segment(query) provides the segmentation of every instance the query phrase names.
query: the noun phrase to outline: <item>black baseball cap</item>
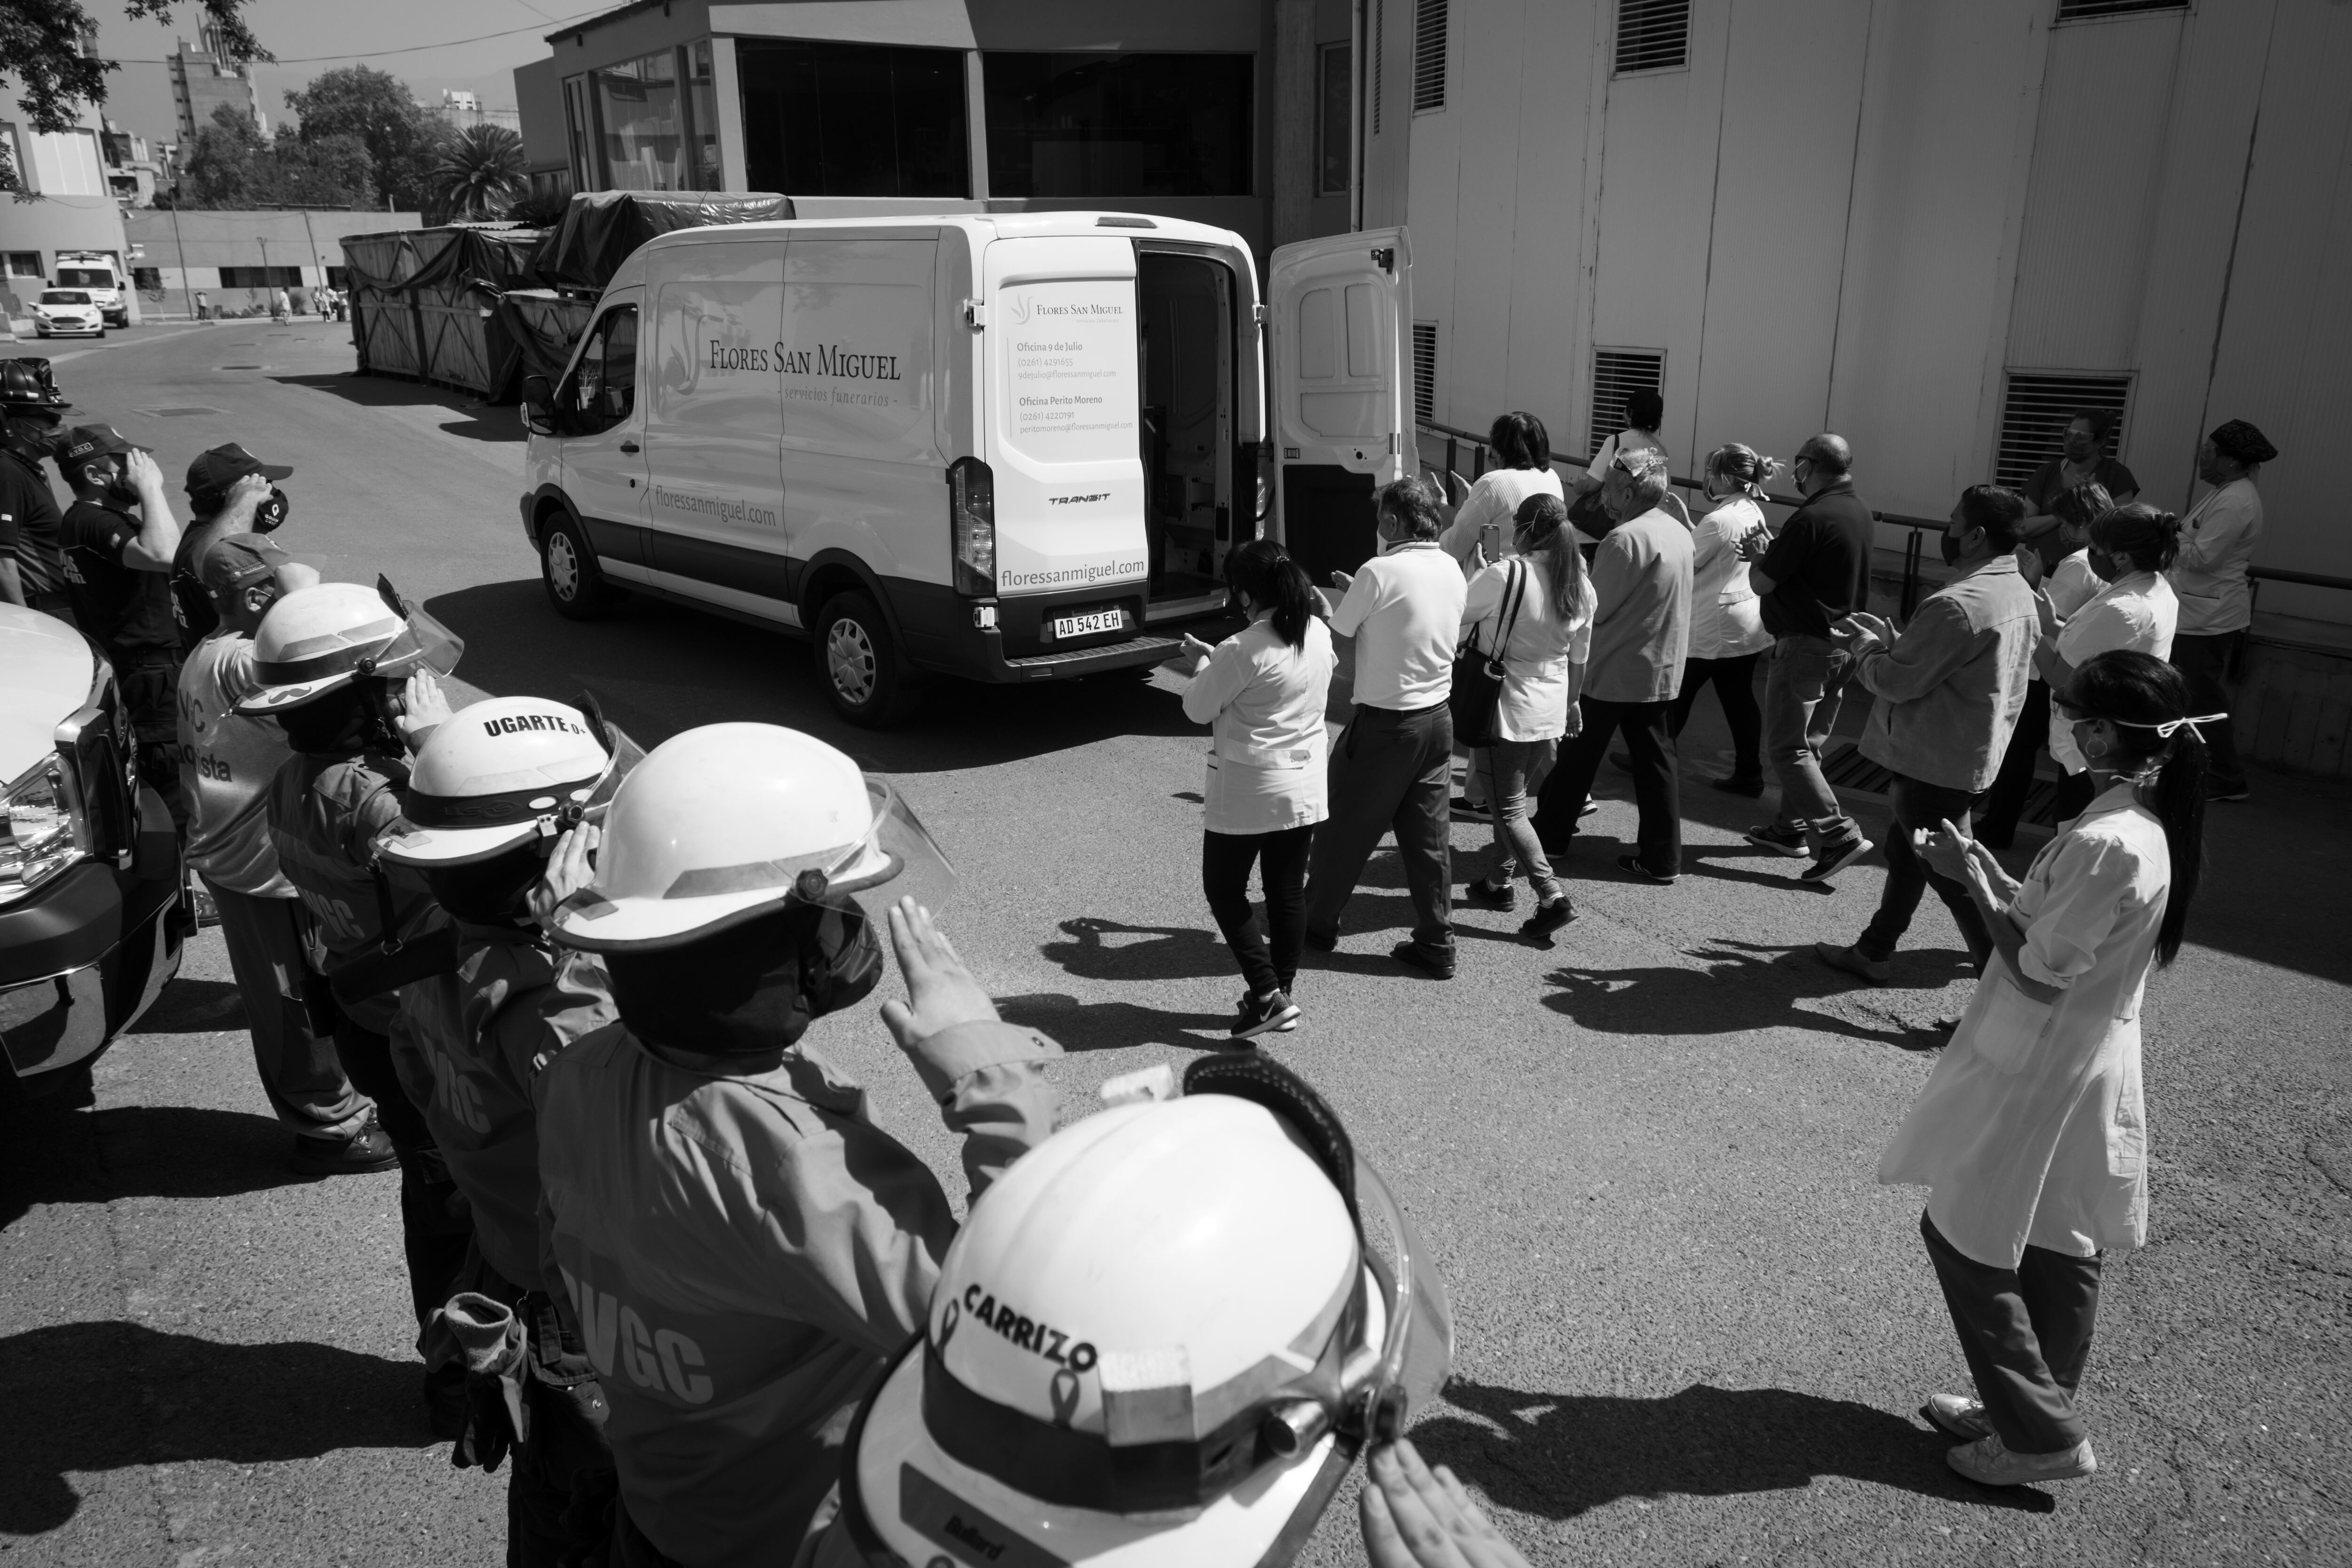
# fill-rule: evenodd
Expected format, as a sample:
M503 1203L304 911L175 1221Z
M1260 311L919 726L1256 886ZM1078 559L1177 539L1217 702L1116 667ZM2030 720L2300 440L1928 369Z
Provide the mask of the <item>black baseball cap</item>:
M68 432L66 444L58 454L59 462L78 464L103 458L127 454L132 451L152 451L130 441L110 426L95 425L75 427Z
M190 496L224 494L239 479L248 474L257 474L273 481L289 478L294 471L290 466L263 464L238 443L229 443L205 451L192 462L187 473L185 489Z

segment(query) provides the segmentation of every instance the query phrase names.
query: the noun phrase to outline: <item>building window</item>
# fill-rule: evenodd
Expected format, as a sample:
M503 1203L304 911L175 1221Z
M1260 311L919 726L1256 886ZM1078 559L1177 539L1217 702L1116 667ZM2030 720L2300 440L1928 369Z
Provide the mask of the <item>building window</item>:
M2189 9L2189 0L2060 0L2055 18L2057 22L2095 19L2143 12Z
M0 261L7 276L38 280L44 279L45 271L41 253L37 251L8 251Z
M1685 67L1688 62L1689 0L1619 0L1613 69L1622 74Z
M1351 48L1347 42L1323 46L1318 56L1318 195L1345 195L1350 187L1352 102Z
M983 57L991 195L1021 197L1166 197L1251 195L1254 57L1244 54L990 53Z
M1636 349L1597 349L1594 353L1592 394L1588 434L1587 458L1598 454L1610 438L1627 427L1626 399L1636 391L1662 391L1664 352Z
M595 128L585 74L566 78L564 90L572 172L580 190L602 189L602 179L594 155Z
M132 272L133 287L139 291L151 293L160 291L163 287L160 268L133 268Z
M2110 426L2105 456L2115 456L2120 449L2132 383L2131 375L2011 372L2008 374L1995 467L1995 483L2021 489L2042 463L2059 454L2066 427L2078 414L2092 412L2107 416Z
M598 134L593 146L605 189L673 191L702 188L681 91L676 50L665 50L587 73Z
M1412 106L1415 113L1443 110L1446 100L1447 0L1415 0Z
M847 44L746 40L737 45L743 113L748 189L797 195L965 197L970 190L964 55L953 50Z
M1412 395L1414 416L1417 420L1425 421L1434 419L1434 393L1436 371L1438 326L1432 322L1414 322L1412 331Z
M297 288L304 286L300 268L285 266L225 266L218 268L220 287L225 289L259 289L276 288Z
M96 133L83 129L50 133L37 133L17 139L16 152L29 154L29 164L20 156L17 165L26 189L47 195L110 195L104 175Z
M529 185L531 200L538 202L567 202L575 190L573 172L566 167L559 169L531 171L529 175Z
M684 51L686 73L688 160L694 171L695 188L716 191L723 188L711 44L707 40L688 46Z
M327 286L340 291L348 288L348 268L342 266L330 265L325 269L325 278Z

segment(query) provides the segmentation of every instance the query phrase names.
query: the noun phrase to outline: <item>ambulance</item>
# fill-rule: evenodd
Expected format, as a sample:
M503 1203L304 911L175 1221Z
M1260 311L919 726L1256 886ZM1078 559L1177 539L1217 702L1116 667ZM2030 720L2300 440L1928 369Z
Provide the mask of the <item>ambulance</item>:
M523 520L555 611L583 620L607 614L619 591L646 594L808 637L830 701L849 722L878 726L903 717L930 677L1024 683L1157 664L1175 655L1184 633L1230 617L1221 565L1231 545L1265 531L1287 540L1318 578L1373 554L1372 489L1411 470L1409 252L1402 230L1360 232L1284 247L1273 254L1264 300L1249 245L1231 230L1132 213L978 213L810 219L681 230L649 240L614 274L560 379L526 378Z

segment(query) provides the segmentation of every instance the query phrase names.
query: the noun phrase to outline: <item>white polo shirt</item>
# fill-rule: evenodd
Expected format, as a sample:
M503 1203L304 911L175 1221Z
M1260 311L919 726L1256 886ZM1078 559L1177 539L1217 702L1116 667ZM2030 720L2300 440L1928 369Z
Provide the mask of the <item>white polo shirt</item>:
M1354 702L1399 711L1419 710L1447 700L1454 660L1468 588L1458 564L1433 541L1404 543L1363 564L1329 623L1335 635L1355 638Z

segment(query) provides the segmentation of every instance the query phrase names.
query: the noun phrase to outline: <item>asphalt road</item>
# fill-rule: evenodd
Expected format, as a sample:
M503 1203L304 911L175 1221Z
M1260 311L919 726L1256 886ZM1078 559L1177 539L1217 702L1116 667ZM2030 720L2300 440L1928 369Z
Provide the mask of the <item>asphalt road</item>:
M2352 1562L2347 1306L2352 1306L2352 792L2258 774L2253 804L2218 809L2191 946L2152 986L2145 1024L2154 1159L2151 1247L2112 1262L2085 1399L2103 1469L2094 1480L1997 1494L1953 1477L1915 1406L1966 1377L1916 1231L1920 1194L1873 1184L1877 1153L1934 1063L1933 1017L1963 998L1959 940L1930 899L1886 988L1853 988L1809 956L1815 939L1852 940L1881 886L1874 860L1821 893L1738 838L1751 805L1687 790L1688 874L1671 889L1629 883L1610 868L1634 820L1622 776L1603 773L1604 806L1567 865L1582 916L1549 952L1516 941L1516 917L1463 912L1461 978L1438 985L1386 960L1408 909L1393 858L1375 858L1339 953L1301 978L1305 1026L1271 1047L1327 1091L1412 1209L1442 1263L1457 1314L1455 1380L1415 1436L1495 1503L1502 1525L1538 1563ZM893 774L955 858L963 881L947 917L1009 1016L1046 1027L1072 1052L1059 1074L1073 1114L1116 1072L1190 1058L1219 1036L1239 989L1196 887L1201 740L1167 695L1133 678L1018 689L951 687L904 730L867 735L830 719L804 644L656 605L586 627L551 615L520 527L514 413L427 389L350 376L350 346L323 324L152 328L58 354L59 381L84 413L157 447L168 473L226 438L297 468L284 542L336 578L387 574L470 639L462 676L482 690L568 696L585 683L641 741L724 718L803 726ZM499 1560L503 1479L452 1471L421 1425L391 1176L298 1181L256 1086L218 933L205 932L156 1013L101 1062L94 1107L19 1115L0 1128L0 1559L28 1563L489 1563ZM867 1005L813 1033L872 1087L879 1119L951 1176L949 1142ZM1358 1563L1351 1508L1334 1509L1307 1559ZM1707 702L1685 745L1695 767L1723 743ZM1456 878L1476 875L1486 830L1460 825Z

